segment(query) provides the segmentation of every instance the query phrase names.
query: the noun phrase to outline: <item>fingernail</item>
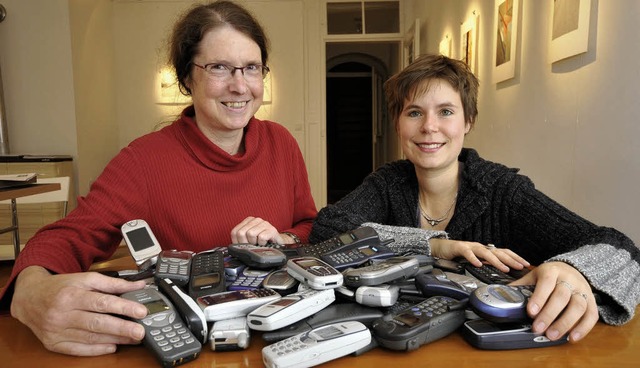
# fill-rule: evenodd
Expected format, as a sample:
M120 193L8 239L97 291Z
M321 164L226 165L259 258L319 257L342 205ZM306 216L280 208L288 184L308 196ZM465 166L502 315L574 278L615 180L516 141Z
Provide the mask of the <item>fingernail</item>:
M580 333L579 332L575 332L570 335L570 340L574 342L575 342L581 339L582 337Z
M544 322L538 322L534 324L534 328L535 332L542 332L544 331L546 327Z
M551 329L547 331L547 337L552 340L558 339L559 333L558 331L554 329Z
M147 308L143 307L139 307L135 309L135 313L137 317L138 316L145 317L147 314Z
M531 313L535 316L536 315L539 313L540 309L540 307L535 303L531 303L530 308Z
M136 330L134 334L134 338L135 338L138 340L142 340L145 336L145 331L143 327L141 328L136 328ZM141 327L140 325L139 327Z

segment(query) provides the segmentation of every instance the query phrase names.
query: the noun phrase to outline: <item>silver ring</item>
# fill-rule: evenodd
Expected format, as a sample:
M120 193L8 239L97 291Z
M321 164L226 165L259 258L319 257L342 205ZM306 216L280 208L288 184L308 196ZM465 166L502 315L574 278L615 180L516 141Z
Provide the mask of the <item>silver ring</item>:
M560 285L561 284L566 287L571 291L573 292L574 290L573 286L567 282L563 280L561 280L557 282L556 285Z
M496 246L494 244L490 243L486 245L485 244L485 248L489 250L497 249L496 248Z
M587 298L587 294L585 293L577 292L579 291L575 291L571 294L574 295L578 295L584 298L586 302Z

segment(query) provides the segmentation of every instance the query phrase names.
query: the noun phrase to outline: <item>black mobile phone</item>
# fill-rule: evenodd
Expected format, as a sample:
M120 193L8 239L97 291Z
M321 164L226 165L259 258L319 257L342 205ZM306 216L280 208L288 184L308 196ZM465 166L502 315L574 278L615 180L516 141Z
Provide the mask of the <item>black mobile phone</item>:
M202 345L187 327L169 299L152 286L144 289L125 293L120 297L141 303L147 308L148 314L143 318L135 321L141 324L145 330L144 344L156 357L161 363L163 367L171 367L188 362L197 358L201 351Z
M464 286L449 279L443 271L439 269L435 269L430 273L419 274L415 276L414 283L424 296L433 296L437 295L448 296L460 300L469 298L471 291L467 290Z
M191 263L190 278L188 284L188 295L194 299L200 296L226 291L225 278L224 254L216 249L198 253L193 256Z
M176 284L181 287L186 285L189 281L191 264L193 253L188 251L165 250L159 254L154 278L156 279L169 278Z
M337 249L321 255L320 258L339 271L352 267L357 267L373 259L384 259L392 257L396 255L396 253L384 245L380 244L376 245L372 244L358 244L358 242L343 246Z
M433 296L396 314L378 319L372 323L371 331L380 346L394 350L414 350L421 346L442 338L452 333L460 327L465 321L465 313L466 301L461 301L445 296Z
M376 246L385 245L393 241L393 238L382 243L377 232L372 227L360 227L353 230L351 230L319 243L303 246L296 249L298 256L307 256L319 258L323 255L339 249L346 246L366 246L364 245Z
M465 322L461 330L464 338L468 343L477 348L489 350L503 350L516 349L535 348L565 344L568 340L566 336L555 341L550 340L543 334L533 333L529 324L515 323L495 323L482 319L476 319Z

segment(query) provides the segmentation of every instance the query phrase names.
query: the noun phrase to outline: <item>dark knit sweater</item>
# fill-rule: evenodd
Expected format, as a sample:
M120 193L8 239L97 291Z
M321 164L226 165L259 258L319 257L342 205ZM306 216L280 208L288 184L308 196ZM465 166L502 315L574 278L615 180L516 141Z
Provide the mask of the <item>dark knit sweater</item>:
M631 318L640 299L640 283L635 281L640 278L640 251L629 238L615 229L597 226L574 213L537 190L529 178L506 166L484 160L472 149L463 149L459 157L464 166L454 213L445 231L450 239L488 243L511 249L522 256L533 264L539 264L546 261L559 260L569 263L581 271L591 284L603 297L603 303L600 307L601 315L606 322L614 324L624 323ZM406 160L386 164L367 177L360 186L337 203L321 210L314 224L310 238L310 242L317 242L366 223L374 223L405 227L419 227L418 196L418 184L413 164Z

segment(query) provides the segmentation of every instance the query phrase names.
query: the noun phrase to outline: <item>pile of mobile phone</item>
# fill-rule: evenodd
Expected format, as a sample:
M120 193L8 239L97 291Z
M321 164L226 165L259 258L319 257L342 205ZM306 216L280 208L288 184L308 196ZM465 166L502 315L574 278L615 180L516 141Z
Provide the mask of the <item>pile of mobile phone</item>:
M145 220L133 220L122 226L122 233L140 272L120 277L149 277L153 284L143 291L122 295L147 305L151 319L168 313L176 322L171 327L188 343L168 355L156 335L155 324L143 319L148 335L144 342L164 365L178 365L197 358L202 346L208 343L211 350L221 352L249 348L252 329L260 332L264 340L271 344L262 350L265 366L282 366L301 364L299 360L314 357L304 364L314 365L349 354L356 356L377 346L394 350L413 350L459 330L471 345L484 349L511 349L555 345L567 340L552 341L532 333L526 317L526 303L533 287L513 287L506 285L514 276L498 272L489 265L472 269L469 264L435 259L427 255L399 255L386 245L394 240L381 240L373 228L363 227L346 232L319 244L282 248L272 245L233 244L198 253L162 249ZM296 344L304 356L287 350L290 344ZM161 331L168 330L168 326L159 326Z

